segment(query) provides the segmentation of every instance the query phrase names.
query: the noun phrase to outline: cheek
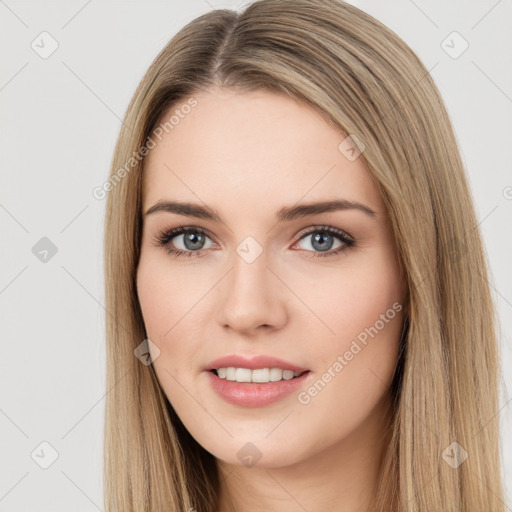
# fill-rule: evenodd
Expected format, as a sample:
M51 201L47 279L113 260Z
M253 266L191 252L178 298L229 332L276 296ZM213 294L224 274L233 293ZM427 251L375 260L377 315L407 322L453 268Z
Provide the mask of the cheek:
M193 281L183 272L179 272L164 259L156 255L146 255L142 253L137 272L137 292L148 336L160 339L169 337L182 318L184 317L201 295L201 287L197 281Z
M341 350L360 334L364 339L364 333L377 324L378 331L389 332L391 324L400 324L391 321L402 308L402 288L398 266L383 252L374 251L361 257L352 258L349 263L340 265L328 271L324 268L313 272L297 274L291 281L296 283L294 291L303 298L309 309L316 318L308 322L309 325L317 325L316 339L330 340L331 344ZM304 275L309 275L305 280ZM384 314L384 320L380 319ZM384 323L386 328L382 329Z
M175 382L171 375L182 379L181 374L194 349L192 345L194 337L189 335L184 338L182 330L187 322L187 313L197 299L188 293L184 282L180 282L180 276L158 257L148 257L142 253L137 272L137 291L147 337L159 348L159 355L153 360L153 366L160 382L164 383L168 397Z
M310 338L317 340L311 351L311 360L319 362L316 369L321 382L304 397L304 403L310 398L319 406L328 407L330 402L346 404L354 415L362 414L374 405L391 381L397 358L403 319L402 289L398 267L383 253L370 255L347 267L341 266L332 274L330 279L322 278L322 286L313 287L313 280L308 280L299 292L303 294L310 289L308 306L322 322L316 319L308 325L316 325L316 335L311 331ZM318 389L322 397L315 398Z
M397 360L403 318L400 289L396 282L382 274L354 274L344 277L343 283L331 281L325 293L329 300L317 303L319 314L335 333L330 339L318 340L311 352L311 359L317 361L315 379L297 398L302 408L297 416L298 420L307 422L312 433L319 429L323 432L325 446L337 438L346 436L363 425L380 403L391 383ZM327 413L329 421L324 421Z
M186 387L200 370L197 362L204 340L205 324L211 317L205 309L208 305L208 301L204 299L212 285L208 279L198 279L198 271L184 269L169 262L166 258L158 254L142 252L137 272L137 292L147 336L158 348L160 353L153 363L156 373L168 396L183 395L181 384Z

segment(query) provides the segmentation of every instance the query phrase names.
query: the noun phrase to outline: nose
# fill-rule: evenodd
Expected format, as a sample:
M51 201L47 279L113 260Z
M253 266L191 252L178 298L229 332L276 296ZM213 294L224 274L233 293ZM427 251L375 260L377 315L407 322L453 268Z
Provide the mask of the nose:
M254 261L249 263L236 253L233 259L233 266L220 287L219 306L218 312L220 325L231 330L248 335L254 334L260 330L277 330L283 328L287 320L286 298L286 287L269 267L265 251Z

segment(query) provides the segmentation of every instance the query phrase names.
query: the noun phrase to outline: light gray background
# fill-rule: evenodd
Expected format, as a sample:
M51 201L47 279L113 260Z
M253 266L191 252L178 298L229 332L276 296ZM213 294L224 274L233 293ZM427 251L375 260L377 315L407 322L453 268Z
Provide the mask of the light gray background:
M102 455L105 384L104 307L102 249L104 202L93 197L92 190L107 179L113 148L126 107L140 79L161 48L185 23L213 8L238 8L243 2L205 1L28 1L0 0L0 53L1 155L0 220L2 232L0 287L1 324L0 391L0 511L102 511ZM509 391L512 383L512 294L510 256L512 249L512 175L510 171L512 135L511 1L411 1L353 0L353 4L376 17L400 35L420 57L438 85L452 119L469 176L493 275L493 292L501 321L502 358L504 371L500 415L503 431L503 456L508 493L508 510L512 510L512 403ZM455 30L469 43L469 48L456 59L447 54L441 43ZM44 264L31 250L42 237L50 238L58 252ZM56 51L44 60L30 45L39 44L43 30L59 43ZM37 465L51 462L52 449L40 443L49 443L59 456L46 470ZM460 50L461 41L444 43Z

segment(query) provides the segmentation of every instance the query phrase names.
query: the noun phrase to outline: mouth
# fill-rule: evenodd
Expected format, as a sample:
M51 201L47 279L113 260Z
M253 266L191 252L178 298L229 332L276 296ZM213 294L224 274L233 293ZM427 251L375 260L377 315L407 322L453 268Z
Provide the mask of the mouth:
M311 371L303 366L269 355L262 354L258 355L250 354L245 355L237 354L231 354L212 361L204 369L211 387L216 394L225 401L231 404L242 407L265 407L294 393L300 391L310 380Z
M240 367L222 367L209 370L216 376L227 381L242 383L260 383L277 382L285 380L293 380L309 372L309 370L299 371L294 371L286 369L276 368L264 368L252 369Z
M218 396L228 403L241 407L250 408L265 407L285 398L290 395L298 392L308 384L311 372L307 370L286 370L278 368L261 368L251 369L240 367L220 367L211 369L205 372L212 389Z

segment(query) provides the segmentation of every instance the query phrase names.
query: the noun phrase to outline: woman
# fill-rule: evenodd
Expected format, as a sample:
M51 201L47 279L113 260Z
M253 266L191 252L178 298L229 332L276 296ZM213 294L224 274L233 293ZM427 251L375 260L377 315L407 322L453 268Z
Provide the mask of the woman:
M105 434L105 510L142 511L320 510L359 511L503 511L498 442L498 358L493 312L481 239L464 171L450 121L435 84L413 51L389 29L357 8L336 0L259 0L240 13L218 9L193 20L174 37L152 63L130 103L115 150L108 190L105 239L108 375Z

